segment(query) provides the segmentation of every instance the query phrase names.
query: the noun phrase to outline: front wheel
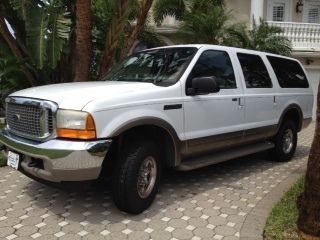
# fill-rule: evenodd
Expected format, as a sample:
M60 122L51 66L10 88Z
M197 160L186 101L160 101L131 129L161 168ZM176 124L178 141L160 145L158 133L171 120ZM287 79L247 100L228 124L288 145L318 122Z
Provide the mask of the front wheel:
M298 137L297 134L297 129L296 124L292 121L285 121L280 128L274 140L275 146L275 147L272 151L272 156L275 161L277 161L282 162L291 160L296 150Z
M139 214L150 206L154 199L158 191L161 173L160 153L155 143L151 141L138 141L133 143L129 143L124 146L124 150L119 163L117 164L113 179L113 195L116 206L121 210L133 214Z

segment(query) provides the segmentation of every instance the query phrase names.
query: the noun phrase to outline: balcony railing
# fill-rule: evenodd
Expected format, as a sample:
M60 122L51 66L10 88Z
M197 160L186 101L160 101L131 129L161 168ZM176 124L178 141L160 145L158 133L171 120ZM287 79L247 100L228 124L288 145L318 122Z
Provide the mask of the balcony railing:
M299 23L295 22L278 22L268 21L268 25L276 26L280 27L283 31L282 36L286 37L290 40L292 44L293 50L298 51L320 51L320 24Z

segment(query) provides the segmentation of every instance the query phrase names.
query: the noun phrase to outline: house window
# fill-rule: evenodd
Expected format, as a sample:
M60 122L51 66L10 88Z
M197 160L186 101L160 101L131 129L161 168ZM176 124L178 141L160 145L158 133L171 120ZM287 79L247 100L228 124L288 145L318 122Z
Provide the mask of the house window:
M304 18L304 22L311 23L320 23L320 3L317 1L306 1L305 4Z
M268 0L267 16L267 20L269 21L284 22L290 22L291 20L292 4L292 0Z
M281 4L277 4L273 5L272 16L272 21L278 21L282 22L284 21L285 5L280 3Z

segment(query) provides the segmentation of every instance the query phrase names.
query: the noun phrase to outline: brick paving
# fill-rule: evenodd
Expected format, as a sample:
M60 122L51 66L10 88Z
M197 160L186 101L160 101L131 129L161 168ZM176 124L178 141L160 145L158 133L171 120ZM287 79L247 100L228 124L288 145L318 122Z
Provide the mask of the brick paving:
M270 161L266 153L261 153L198 170L185 173L170 171L163 177L161 189L152 206L142 214L135 216L129 215L119 211L113 204L109 187L102 184L90 187L86 192L72 189L62 190L43 185L26 177L20 173L8 167L0 168L0 239L46 239L95 239L136 239L140 240L147 239L199 239L234 240L239 239L241 228L246 217L265 196L287 178L292 172L305 166L312 139L314 129L313 125L299 134L299 142L296 154L293 160L287 163L277 163Z

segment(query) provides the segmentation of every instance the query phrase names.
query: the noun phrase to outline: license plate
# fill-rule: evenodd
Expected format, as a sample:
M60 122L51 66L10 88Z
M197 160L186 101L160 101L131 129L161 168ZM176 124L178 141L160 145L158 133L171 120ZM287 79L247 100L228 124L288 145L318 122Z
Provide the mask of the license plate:
M13 153L15 152L8 151L8 154L7 165L17 170L19 166L20 157L19 154Z

